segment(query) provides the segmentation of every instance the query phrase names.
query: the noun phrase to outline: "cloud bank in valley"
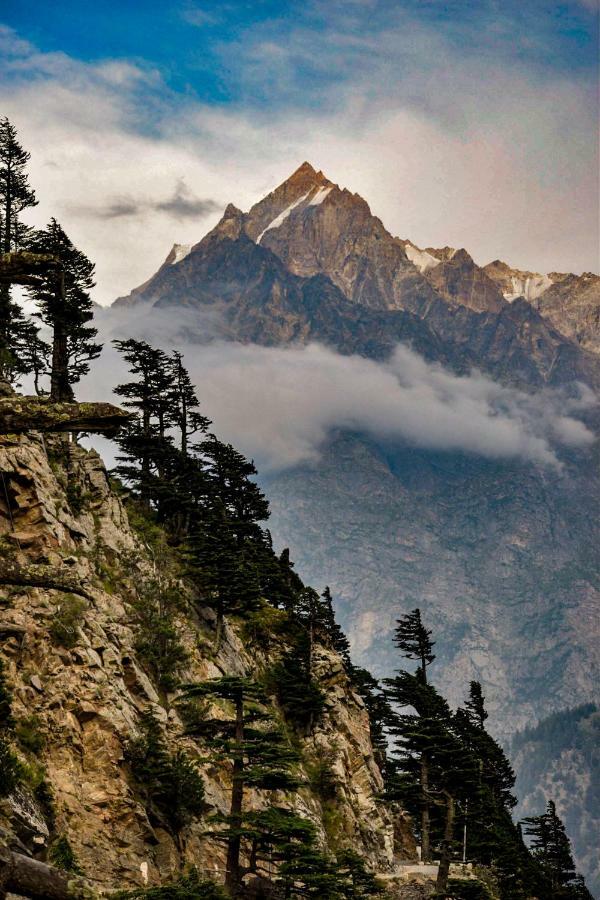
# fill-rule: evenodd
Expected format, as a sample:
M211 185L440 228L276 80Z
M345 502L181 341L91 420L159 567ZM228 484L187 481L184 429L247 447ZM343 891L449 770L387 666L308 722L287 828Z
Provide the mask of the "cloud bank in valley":
M261 471L273 471L317 461L328 435L336 428L358 431L378 439L407 441L419 447L476 454L493 459L520 460L560 468L560 447L587 447L595 437L576 415L595 402L590 390L582 386L577 397L568 397L563 392L547 390L532 395L500 385L478 372L460 378L437 364L430 364L407 346L399 345L389 360L382 363L356 356L345 356L318 344L280 348L238 344L209 338L218 332L219 321L209 315L199 321L197 312L178 315L175 320L166 310L107 311L100 320L106 342L116 335L134 336L168 348L179 346L201 397L203 410L213 421L216 432L255 460ZM110 343L80 392L87 399L105 398L116 382L128 379L126 369ZM207 337L206 344L187 344L183 336L193 328Z

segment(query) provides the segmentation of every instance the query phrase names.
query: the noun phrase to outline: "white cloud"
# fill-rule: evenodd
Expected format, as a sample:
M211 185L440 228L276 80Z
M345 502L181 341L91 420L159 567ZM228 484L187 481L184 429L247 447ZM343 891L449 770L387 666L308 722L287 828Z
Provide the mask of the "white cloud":
M335 103L322 112L278 107L274 111L211 107L170 94L157 73L124 61L84 64L59 53L43 54L4 29L4 86L0 88L0 109L13 120L32 155L31 176L41 202L33 217L40 224L55 214L73 238L97 264L96 300L105 303L131 289L155 271L173 243L195 243L218 218L209 203L223 207L230 201L245 209L282 180L306 157L338 183L362 194L390 230L421 245L466 246L482 264L498 256L525 269L578 271L597 268L597 148L590 136L595 116L587 85L562 77L534 79L516 66L510 71L489 63L482 78L482 62L456 57L431 31L389 31L378 67L365 69L365 57L379 57L368 41L342 35L335 52L351 71L353 46L358 45L356 68ZM299 34L287 52L275 45L269 57L273 80L290 69L290 51L309 61L308 35ZM197 217L182 218L165 202L182 183L199 203ZM254 44L255 70L247 72L249 86L265 78L265 46ZM103 217L102 211L123 202L136 213L116 219ZM390 63L395 45L408 72L398 79ZM414 70L420 59L428 62L417 77Z
M216 433L256 460L260 471L277 470L316 460L332 429L351 429L385 440L404 440L420 447L471 453L494 459L522 460L560 469L559 447L587 447L594 437L576 415L595 403L592 392L583 386L573 398L559 391L542 391L534 395L507 388L476 372L460 378L438 365L429 363L407 347L400 344L385 364L354 356L344 356L317 344L304 347L271 348L212 340L202 345L184 342L192 328L209 338L218 332L218 321L209 315L199 320L197 312L187 311L175 318L170 310L151 311L146 308L117 315L111 310L98 320L108 346L80 392L82 399L106 399L115 384L127 378L123 362L109 342L113 336L135 336L168 349L177 345L183 352L206 414L213 420Z

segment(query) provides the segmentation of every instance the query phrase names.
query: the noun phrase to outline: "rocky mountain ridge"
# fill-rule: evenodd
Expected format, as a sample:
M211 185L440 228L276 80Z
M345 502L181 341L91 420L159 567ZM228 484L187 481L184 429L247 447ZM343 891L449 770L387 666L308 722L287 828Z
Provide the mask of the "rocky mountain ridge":
M344 299L370 310L405 311L434 326L447 339L452 336L453 324L444 307L457 305L481 313L502 315L510 304L521 299L547 319L550 326L569 339L575 338L584 349L595 350L600 306L600 277L586 273L581 276L552 273L548 275L517 270L498 260L480 268L464 248L419 249L412 241L393 237L360 196L340 187L305 162L288 179L244 214L231 204L211 234L190 248L175 244L158 273L116 305L143 300L160 304L181 293L183 280L189 293L188 302L207 302L207 298L195 297L194 284L207 276L203 272L194 275L194 256L198 253L197 268L218 239L239 241L243 234L281 259L287 272L306 279L324 275L342 292ZM528 318L524 305L518 304L511 318L518 322ZM549 340L540 322L536 322L537 341ZM184 263L180 280L171 270ZM553 287L547 302L540 300ZM519 337L511 335L511 343Z

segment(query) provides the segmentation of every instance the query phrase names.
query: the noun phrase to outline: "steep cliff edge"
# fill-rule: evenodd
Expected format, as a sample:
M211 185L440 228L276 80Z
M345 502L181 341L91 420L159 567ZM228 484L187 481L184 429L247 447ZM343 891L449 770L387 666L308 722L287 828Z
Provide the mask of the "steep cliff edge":
M151 710L170 749L183 749L199 766L205 785L206 813L226 811L231 774L225 766L206 763L203 744L186 736L176 693L159 686L139 653L139 602L145 581L170 564L168 554L156 563L155 532L146 522L132 529L124 504L111 487L99 455L55 438L3 436L0 440L0 552L3 560L25 572L29 566L79 590L78 595L53 588L0 585L0 649L13 698L15 749L25 769L22 783L0 803L0 826L5 840L41 859L57 838L66 837L85 875L100 891L169 880L186 863L193 863L204 873L220 881L224 863L224 847L205 835L204 815L193 819L176 832L151 814L127 762L126 746L140 731L140 713ZM414 851L409 825L400 812L396 823L376 799L383 785L370 740L368 716L361 698L354 692L339 656L331 648L318 646L315 653L315 673L326 696L326 709L311 733L292 737L300 752L299 774L305 784L296 795L276 798L281 805L290 805L316 825L322 844L334 850L351 845L374 871L389 871L396 855L410 858ZM176 625L186 656L179 678L186 683L228 674L261 676L285 648L281 638L232 619L227 621L221 647L215 652L214 612L203 606L192 584L179 580L180 604ZM324 760L330 765L335 781L334 796L324 797L313 771ZM290 733L282 712L273 705L273 712ZM259 793L251 794L251 805L261 804Z

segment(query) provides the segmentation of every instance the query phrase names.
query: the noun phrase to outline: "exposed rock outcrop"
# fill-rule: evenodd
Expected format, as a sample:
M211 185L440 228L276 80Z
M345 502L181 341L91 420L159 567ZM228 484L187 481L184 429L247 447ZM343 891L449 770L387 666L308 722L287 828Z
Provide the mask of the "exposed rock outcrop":
M53 793L55 813L54 832L66 835L85 874L97 890L168 880L186 861L219 880L224 866L224 848L204 835L204 822L196 819L177 836L149 816L126 764L123 748L138 731L140 711L151 709L160 722L168 743L199 759L203 748L186 736L174 698L157 687L136 652L136 619L130 604L135 589L152 570L152 558L130 526L122 503L112 491L99 457L73 444L25 437L0 438L0 469L8 489L0 508L1 550L4 570L55 571L54 582L19 585L15 577L3 585L0 565L0 647L14 695L13 711L16 721L35 721L38 748L34 756L20 749L32 775L19 794L0 804L0 822L13 849L40 857L48 843L49 831L32 785L43 777ZM320 682L326 691L327 708L316 730L301 741L302 767L323 756L333 765L338 785L333 832L320 797L311 787L307 769L301 771L307 786L291 799L296 808L314 822L324 844L349 845L361 852L374 870L386 871L397 853L410 857L415 845L394 847L394 822L376 800L383 783L370 745L368 717L361 698L355 694L338 656L322 647L317 662ZM227 674L252 674L270 665L272 652L251 643L239 623L227 623L220 652L214 654L214 615L193 600L193 587L181 584L183 610L178 626L189 657L182 678L191 681ZM201 762L209 811L226 811L229 770ZM56 623L67 592L73 594L76 581L86 587L70 641L56 640ZM29 807L27 827L21 827L24 805ZM70 580L60 584L57 573L68 572Z
M32 431L57 433L58 432L92 432L113 435L130 419L130 413L110 403L98 403L54 402L47 398L32 396L12 395L14 396L0 396L0 434L26 434Z

